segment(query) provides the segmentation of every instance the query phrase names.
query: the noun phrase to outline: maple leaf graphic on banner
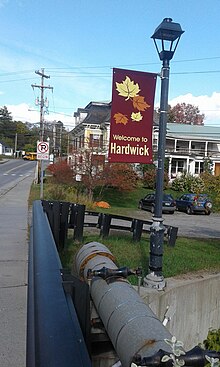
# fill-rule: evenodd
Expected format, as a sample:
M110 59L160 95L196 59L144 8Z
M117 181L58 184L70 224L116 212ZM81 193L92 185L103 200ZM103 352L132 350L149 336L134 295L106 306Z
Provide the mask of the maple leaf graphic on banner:
M131 117L132 121L139 122L143 119L143 117L140 112L136 113L134 111L131 115Z
M132 82L131 80L127 75L125 79L122 83L120 83L116 82L116 89L119 93L120 96L126 97L126 101L133 97L137 96L140 91L140 89L138 83L135 84L133 80Z
M144 111L148 108L150 108L150 105L146 103L143 96L136 96L134 97L133 98L133 107L139 110L140 111Z
M124 115L121 113L116 113L114 116L115 121L116 123L120 123L126 125L128 123L128 119L126 115Z

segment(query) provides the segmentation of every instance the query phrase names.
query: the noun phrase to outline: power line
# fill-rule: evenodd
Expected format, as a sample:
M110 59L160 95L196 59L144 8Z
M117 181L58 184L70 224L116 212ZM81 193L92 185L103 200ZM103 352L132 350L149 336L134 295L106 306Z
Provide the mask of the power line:
M62 67L47 68L48 72L55 71L59 72L59 70L71 70L76 69L80 70L99 69L107 68L111 69L114 67L111 65L99 65L94 66L82 66ZM220 59L220 56L214 56L212 57L197 58L191 59L174 60L173 59L172 64L185 62L194 62L211 60L215 60ZM29 69L29 70L14 71L10 72L0 73L0 77L4 77L6 76L24 74L33 73L34 70ZM160 63L158 62L150 62L148 63L143 63L121 64L114 66L117 67L140 66L154 65ZM204 73L209 72L219 72L219 70L215 71L204 71ZM193 71L193 73L197 73L195 72Z

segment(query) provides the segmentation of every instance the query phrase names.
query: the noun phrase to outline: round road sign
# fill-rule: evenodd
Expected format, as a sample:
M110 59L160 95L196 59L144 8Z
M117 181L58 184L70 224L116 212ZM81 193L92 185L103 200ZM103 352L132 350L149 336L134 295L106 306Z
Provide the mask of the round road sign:
M48 153L49 151L49 143L47 142L39 142L37 146L37 153Z

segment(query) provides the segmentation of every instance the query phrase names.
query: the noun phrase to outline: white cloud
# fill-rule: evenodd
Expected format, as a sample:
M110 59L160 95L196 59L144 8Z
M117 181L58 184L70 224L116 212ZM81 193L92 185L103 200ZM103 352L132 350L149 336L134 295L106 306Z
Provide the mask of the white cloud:
M169 101L169 104L172 106L176 105L177 103L181 103L185 102L187 104L191 104L199 107L200 112L205 114L205 118L204 123L207 125L220 125L220 93L216 92L213 92L211 96L204 95L198 96L194 96L190 93L189 93L185 95L181 95Z

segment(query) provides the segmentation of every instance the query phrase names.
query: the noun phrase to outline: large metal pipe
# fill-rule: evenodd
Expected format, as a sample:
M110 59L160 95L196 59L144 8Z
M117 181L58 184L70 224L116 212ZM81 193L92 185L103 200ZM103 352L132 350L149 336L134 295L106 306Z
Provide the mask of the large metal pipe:
M171 349L163 339L170 339L173 337L152 311L145 303L128 281L123 278L113 276L109 279L105 279L95 276L91 282L91 298L104 325L106 331L114 347L123 367L130 367L134 356L138 354L141 358L146 357L151 357L161 349L171 354ZM88 281L87 274L89 270L96 271L102 268L117 269L117 266L114 261L114 257L106 246L97 242L92 242L82 246L76 257L76 269L79 275Z

